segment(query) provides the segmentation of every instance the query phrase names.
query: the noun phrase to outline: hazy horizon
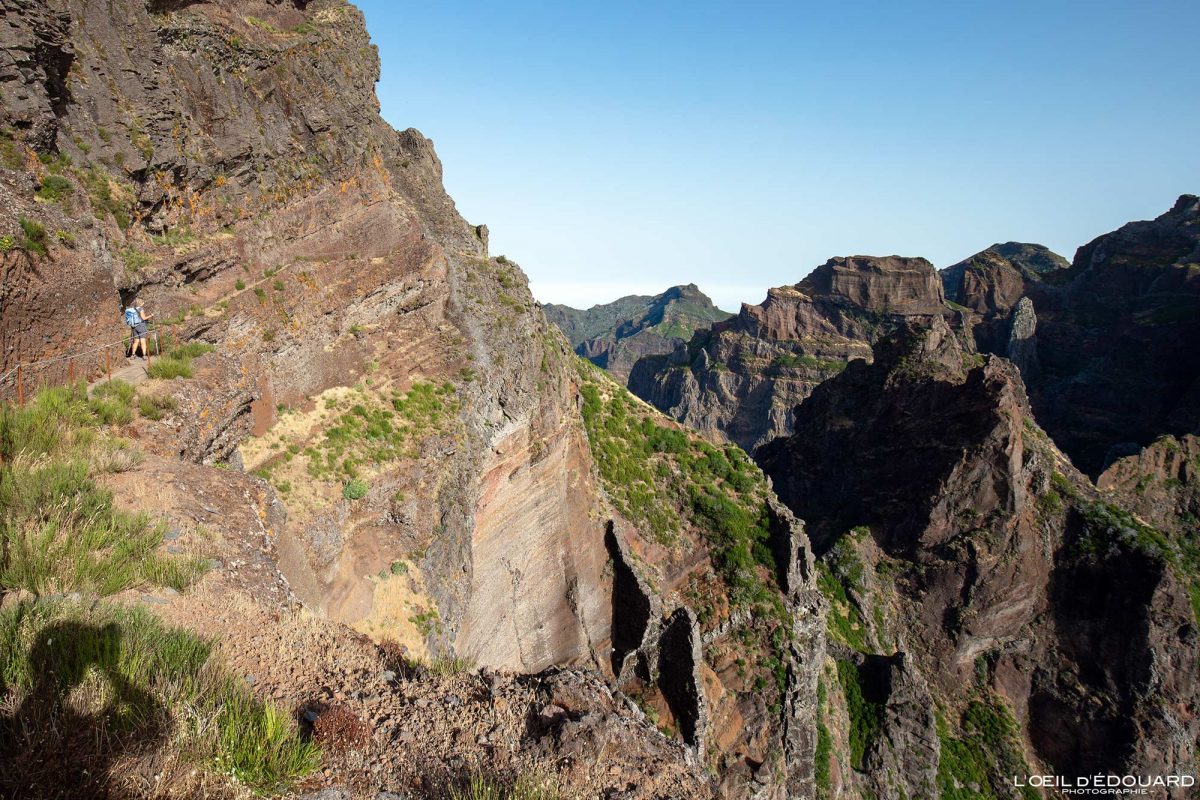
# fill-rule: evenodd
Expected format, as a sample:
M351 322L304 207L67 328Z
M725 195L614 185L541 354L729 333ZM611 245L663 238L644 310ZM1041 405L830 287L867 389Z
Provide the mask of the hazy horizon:
M1184 60L1200 18L1200 6L1171 0L1132 6L1076 2L1015 2L989 8L918 3L859 2L837 6L761 2L729 7L720 3L606 4L600 7L519 2L499 7L476 2L397 8L380 0L360 1L383 64L378 92L384 116L397 128L416 127L433 140L444 165L446 187L467 220L489 225L493 251L520 263L538 300L587 307L630 294L655 294L672 285L695 283L726 311L763 300L768 287L794 283L830 257L855 254L923 256L942 268L999 241L1042 243L1070 260L1078 246L1131 220L1152 218L1166 211L1180 194L1200 191L1200 155L1185 133L1200 123L1200 110Z

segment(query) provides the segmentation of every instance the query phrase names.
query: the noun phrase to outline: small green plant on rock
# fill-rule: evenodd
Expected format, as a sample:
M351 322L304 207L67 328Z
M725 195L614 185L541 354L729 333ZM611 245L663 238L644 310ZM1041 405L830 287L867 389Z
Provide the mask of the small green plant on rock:
M19 223L24 235L21 246L26 251L44 256L48 255L46 230L42 224L21 216Z
M49 202L59 202L70 195L73 191L73 184L67 179L58 175L48 175L43 181L41 187L37 190L36 195L39 199Z
M345 499L353 501L359 500L365 497L369 491L369 484L365 481L358 478L354 478L344 484L342 494Z

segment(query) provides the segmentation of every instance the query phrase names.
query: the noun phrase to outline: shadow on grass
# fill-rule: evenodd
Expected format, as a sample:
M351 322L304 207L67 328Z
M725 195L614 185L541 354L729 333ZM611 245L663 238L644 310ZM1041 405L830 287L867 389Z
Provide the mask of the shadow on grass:
M117 667L122 661L122 628L114 622L102 626L66 621L53 624L39 632L30 650L27 664L32 685L17 708L6 714L0 708L0 796L11 800L91 797L114 798L126 796L112 789L109 769L117 759L156 750L168 733L167 714L158 699L127 680ZM0 693L4 688L4 676L0 674Z

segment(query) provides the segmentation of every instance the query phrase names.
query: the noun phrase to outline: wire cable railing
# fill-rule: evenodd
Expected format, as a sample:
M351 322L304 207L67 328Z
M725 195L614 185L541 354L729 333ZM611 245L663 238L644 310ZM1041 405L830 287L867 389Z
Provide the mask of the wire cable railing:
M26 389L40 389L49 386L75 383L78 378L82 378L90 384L93 378L105 378L111 383L114 365L113 350L118 346L122 348L122 360L131 345L132 337L127 335L121 339L97 345L81 350L32 361L21 361L0 376L0 391L14 396L19 405L24 405ZM163 344L158 326L151 328L147 337L149 347L146 354L146 365L148 369L153 357L161 356ZM173 326L167 326L166 335L168 342L179 340ZM62 370L52 371L48 380L45 368L64 363ZM94 356L95 361L80 361ZM77 364L81 368L77 373Z

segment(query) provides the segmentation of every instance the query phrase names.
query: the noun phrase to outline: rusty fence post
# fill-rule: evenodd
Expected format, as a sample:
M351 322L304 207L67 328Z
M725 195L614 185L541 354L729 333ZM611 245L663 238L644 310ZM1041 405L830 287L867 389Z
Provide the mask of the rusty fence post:
M67 361L68 375L68 382L72 389L74 388L75 380L74 367L73 363L73 359L69 357Z
M22 406L24 405L23 381L22 364L18 363L16 372L17 384L18 404Z
M105 363L108 381L110 384L112 380L111 363L111 348L107 347L105 349Z

